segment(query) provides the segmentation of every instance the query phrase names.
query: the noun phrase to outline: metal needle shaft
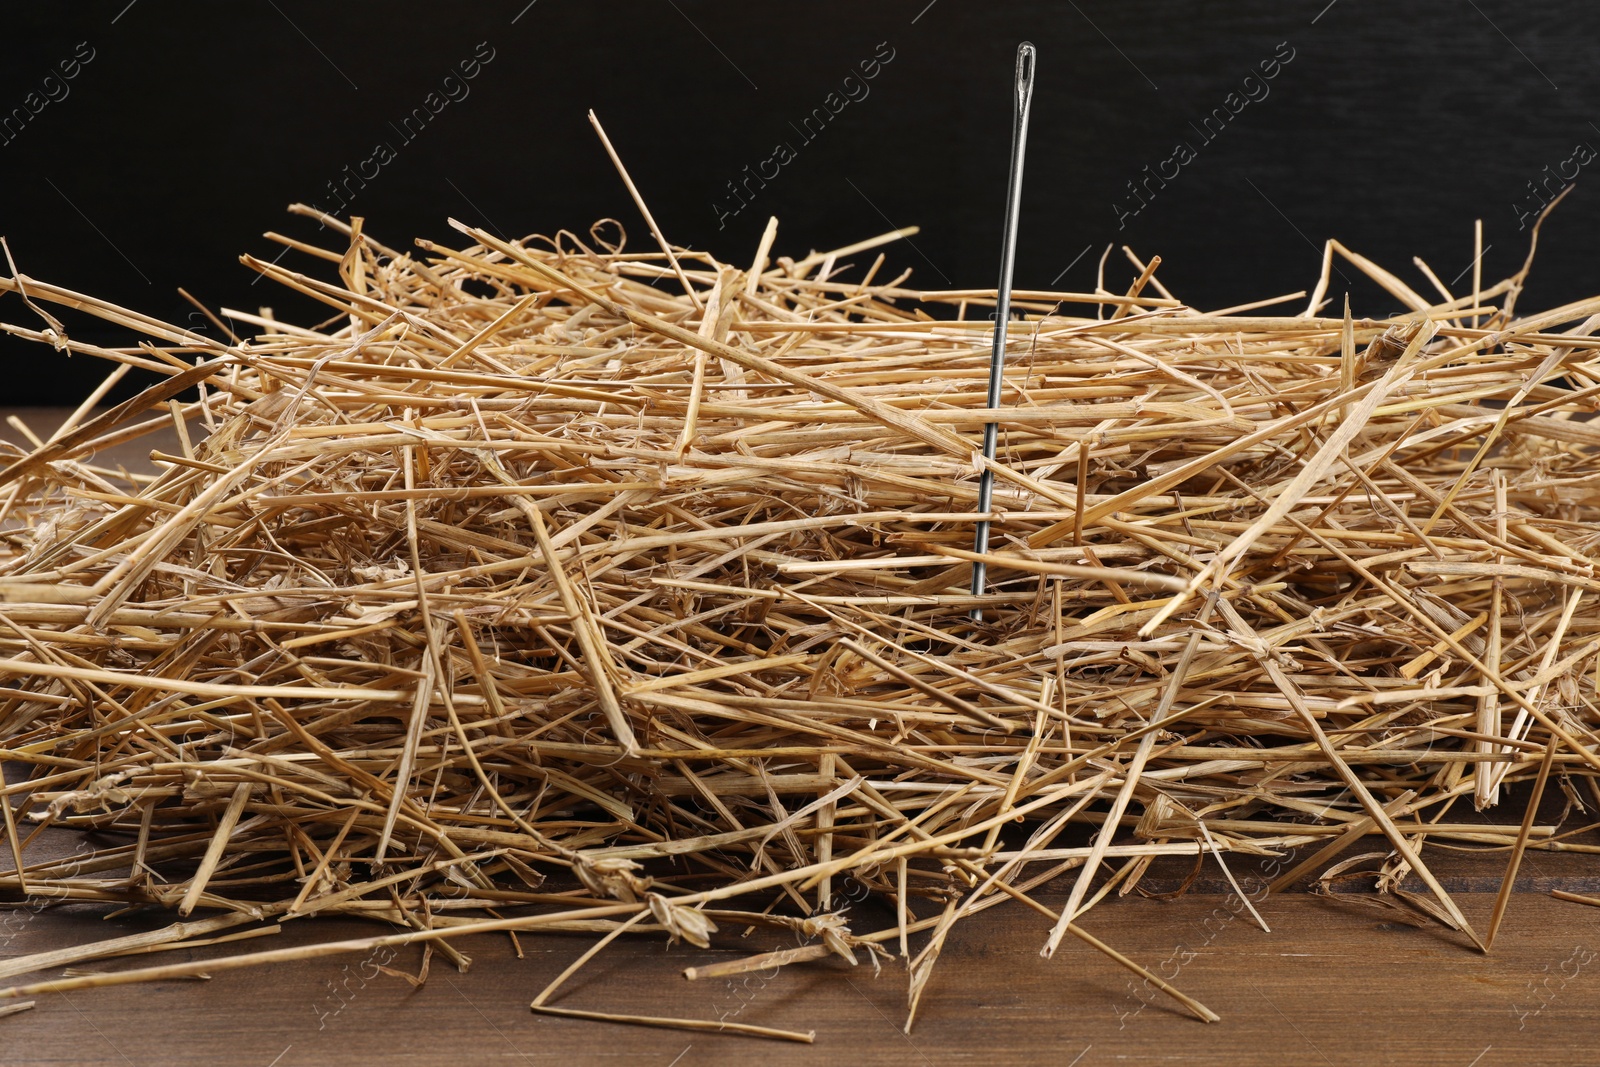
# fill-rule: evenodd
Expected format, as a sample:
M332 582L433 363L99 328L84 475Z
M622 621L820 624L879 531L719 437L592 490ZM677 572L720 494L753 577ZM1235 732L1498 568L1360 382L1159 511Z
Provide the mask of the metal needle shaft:
M1035 47L1027 41L1018 46L1014 92L1014 122L1008 187L987 398L987 407L992 410L1000 407L1003 378L1006 338L1027 133L1036 55ZM990 511L993 486L993 471L989 465L995 458L998 430L997 422L988 422L984 430L983 453L986 464L980 476L978 512ZM979 560L973 564L971 591L975 597L986 590L986 564ZM979 520L975 533L974 553L987 553L991 522ZM973 607L969 616L975 621L982 621L982 608Z

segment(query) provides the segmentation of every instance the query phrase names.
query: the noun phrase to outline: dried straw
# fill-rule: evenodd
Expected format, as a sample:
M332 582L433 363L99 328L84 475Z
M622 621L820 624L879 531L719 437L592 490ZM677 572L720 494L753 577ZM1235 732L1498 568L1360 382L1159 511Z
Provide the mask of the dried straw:
M1021 291L1003 407L982 405L993 291L920 292L860 261L897 234L769 265L773 226L748 271L688 248L626 253L619 227L512 242L460 225L468 243L401 254L351 225L296 206L348 240L332 250L278 238L322 264L317 276L245 256L249 267L331 309L311 328L233 310L226 343L23 276L0 282L45 323L5 331L166 377L135 400L91 419L91 404L0 471L0 760L24 772L4 788L10 896L216 911L216 917L5 962L0 976L251 935L305 915L357 916L404 932L22 985L3 998L417 943L463 959L450 942L471 932L551 930L607 935L534 1002L538 1012L705 1029L719 1024L547 1006L560 981L625 930L709 945L723 927L791 929L807 947L749 959L748 968L804 964L821 956L906 958L912 1014L954 923L1005 899L1041 912L1047 954L1069 933L1150 980L1204 1020L1213 1013L1082 929L1093 903L1136 886L1156 856L1229 857L1277 857L1278 887L1335 865L1366 835L1383 836L1382 887L1415 872L1432 894L1402 898L1481 947L1483 941L1424 862L1433 847L1525 849L1579 848L1550 826L1450 820L1459 801L1487 809L1523 779L1595 780L1599 483L1597 298L1526 316L1515 309L1528 269L1489 289L1432 300L1334 242L1303 314L1259 313L1303 294L1202 314L1166 294L1149 263L1128 295ZM1321 315L1336 252L1408 309L1383 320ZM182 443L150 476L96 466L95 452L175 423ZM107 349L73 339L55 315L77 312L141 333L139 346ZM112 835L86 856L26 861L44 827ZM976 514L980 431L1000 421L994 512ZM996 546L981 558L963 547L981 518L993 518ZM1030 894L1066 874L1071 890L1059 911ZM968 595L969 566L982 560L993 592ZM889 921L854 901L856 886L888 904ZM744 1024L737 1032L796 1041L810 1035Z

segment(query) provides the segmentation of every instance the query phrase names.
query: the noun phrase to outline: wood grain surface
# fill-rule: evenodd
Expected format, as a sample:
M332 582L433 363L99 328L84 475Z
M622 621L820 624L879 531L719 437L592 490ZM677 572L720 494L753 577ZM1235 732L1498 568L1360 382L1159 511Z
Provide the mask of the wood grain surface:
M1594 1010L1600 990L1600 912L1529 892L1518 894L1493 955L1480 955L1443 928L1417 928L1356 903L1291 893L1264 908L1271 935L1232 913L1222 895L1109 903L1091 915L1090 929L1222 1014L1212 1026L1191 1019L1102 957L1073 942L1051 961L1038 956L1047 924L1022 909L1000 908L959 927L938 966L913 1033L903 1034L905 976L900 964L887 965L881 975L834 960L793 965L775 976L689 982L681 970L742 955L752 947L724 942L712 951L666 946L654 938L612 945L553 1001L560 1007L733 1021L817 1032L814 1045L535 1016L527 1003L590 942L587 937L524 937L519 960L506 938L484 936L462 944L473 964L463 975L436 956L427 985L415 990L358 959L337 958L220 974L216 978L41 996L34 1010L0 1020L0 1061L8 1065L214 1065L574 1063L833 1065L863 1063L946 1064L1433 1064L1461 1066L1600 1063ZM107 922L65 910L15 913L0 931L0 958L141 928L134 921ZM287 932L271 945L373 932L357 923L329 923ZM1461 901L1473 923L1486 917L1492 898L1474 894ZM421 953L413 947L390 963L414 973ZM162 954L163 963L193 957L183 951Z

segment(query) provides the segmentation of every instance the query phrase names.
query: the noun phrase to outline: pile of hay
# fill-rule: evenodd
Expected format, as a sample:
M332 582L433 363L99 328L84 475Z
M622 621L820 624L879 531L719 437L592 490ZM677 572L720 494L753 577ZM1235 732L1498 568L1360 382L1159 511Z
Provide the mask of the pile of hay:
M328 306L332 319L308 328L226 311L251 340L218 341L21 276L0 283L16 334L170 376L130 404L72 422L0 471L0 736L10 897L139 903L218 914L142 938L175 941L307 915L357 916L405 926L407 933L48 983L57 990L414 941L433 946L481 930L655 931L705 946L722 924L790 926L814 947L783 958L907 956L912 1010L952 923L1004 899L1038 909L1047 953L1069 932L1138 969L1079 926L1096 900L1136 885L1155 856L1276 857L1274 888L1329 869L1367 834L1382 840L1384 885L1415 872L1433 893L1416 904L1481 946L1476 933L1423 861L1429 841L1491 845L1551 848L1553 828L1451 821L1449 811L1494 805L1513 781L1597 772L1600 517L1598 298L1528 316L1514 306L1526 275L1437 303L1335 243L1303 313L1262 317L1263 303L1204 315L1172 298L1145 264L1126 295L1018 292L1003 407L983 409L994 292L921 293L888 276L875 242L771 263L772 228L746 270L698 252L625 253L617 227L510 243L466 226L469 245L404 254L335 219L317 217L347 239L331 251L281 239L321 263L313 276L246 257L249 267ZM1387 320L1319 317L1337 252L1409 309ZM988 592L968 593L983 424L1000 422ZM95 451L175 422L184 444L148 477L94 466ZM28 844L46 826L111 835L86 860L29 860ZM146 344L107 350L73 340L63 307L143 332ZM0 964L3 977L128 950L125 939ZM1029 894L1072 871L1064 908ZM881 912L843 894L844 879L888 903Z

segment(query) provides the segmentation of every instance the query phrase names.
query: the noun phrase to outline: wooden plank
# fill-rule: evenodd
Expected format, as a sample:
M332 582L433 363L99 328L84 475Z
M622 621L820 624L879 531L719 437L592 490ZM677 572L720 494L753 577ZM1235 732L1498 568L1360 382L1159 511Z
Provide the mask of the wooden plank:
M726 1034L681 1032L532 1015L528 1000L591 942L590 935L525 937L520 961L505 938L484 937L460 944L474 962L465 976L438 960L421 990L376 971L380 964L415 973L421 953L411 948L394 959L326 959L193 981L39 997L35 1010L0 1020L0 1043L6 1064L116 1063L301 1065L339 1062L431 1065L443 1062L724 1063L1005 1063L1364 1064L1556 1064L1582 1061L1593 1034L1592 1007L1600 975L1600 911L1520 892L1492 957L1465 951L1451 933L1374 911L1354 897L1277 896L1262 906L1274 933L1264 934L1232 898L1209 894L1166 902L1138 899L1110 901L1087 918L1093 932L1220 1012L1220 1024L1200 1025L1101 956L1073 943L1050 961L1037 955L1049 924L1025 908L999 908L955 929L926 993L914 1033L904 1035L904 967L887 963L880 978L835 958L717 980L688 982L681 971L784 945L780 938L718 939L712 951L666 946L654 935L610 946L553 1001L562 1007L732 1021L816 1032L815 1046L796 1046ZM0 913L0 957L131 931L141 924L57 911ZM367 924L291 923L276 944L372 933ZM1469 916L1485 916L1492 898L1478 893L1461 899ZM226 954L232 945L194 951ZM1063 894L1042 897L1060 908Z

